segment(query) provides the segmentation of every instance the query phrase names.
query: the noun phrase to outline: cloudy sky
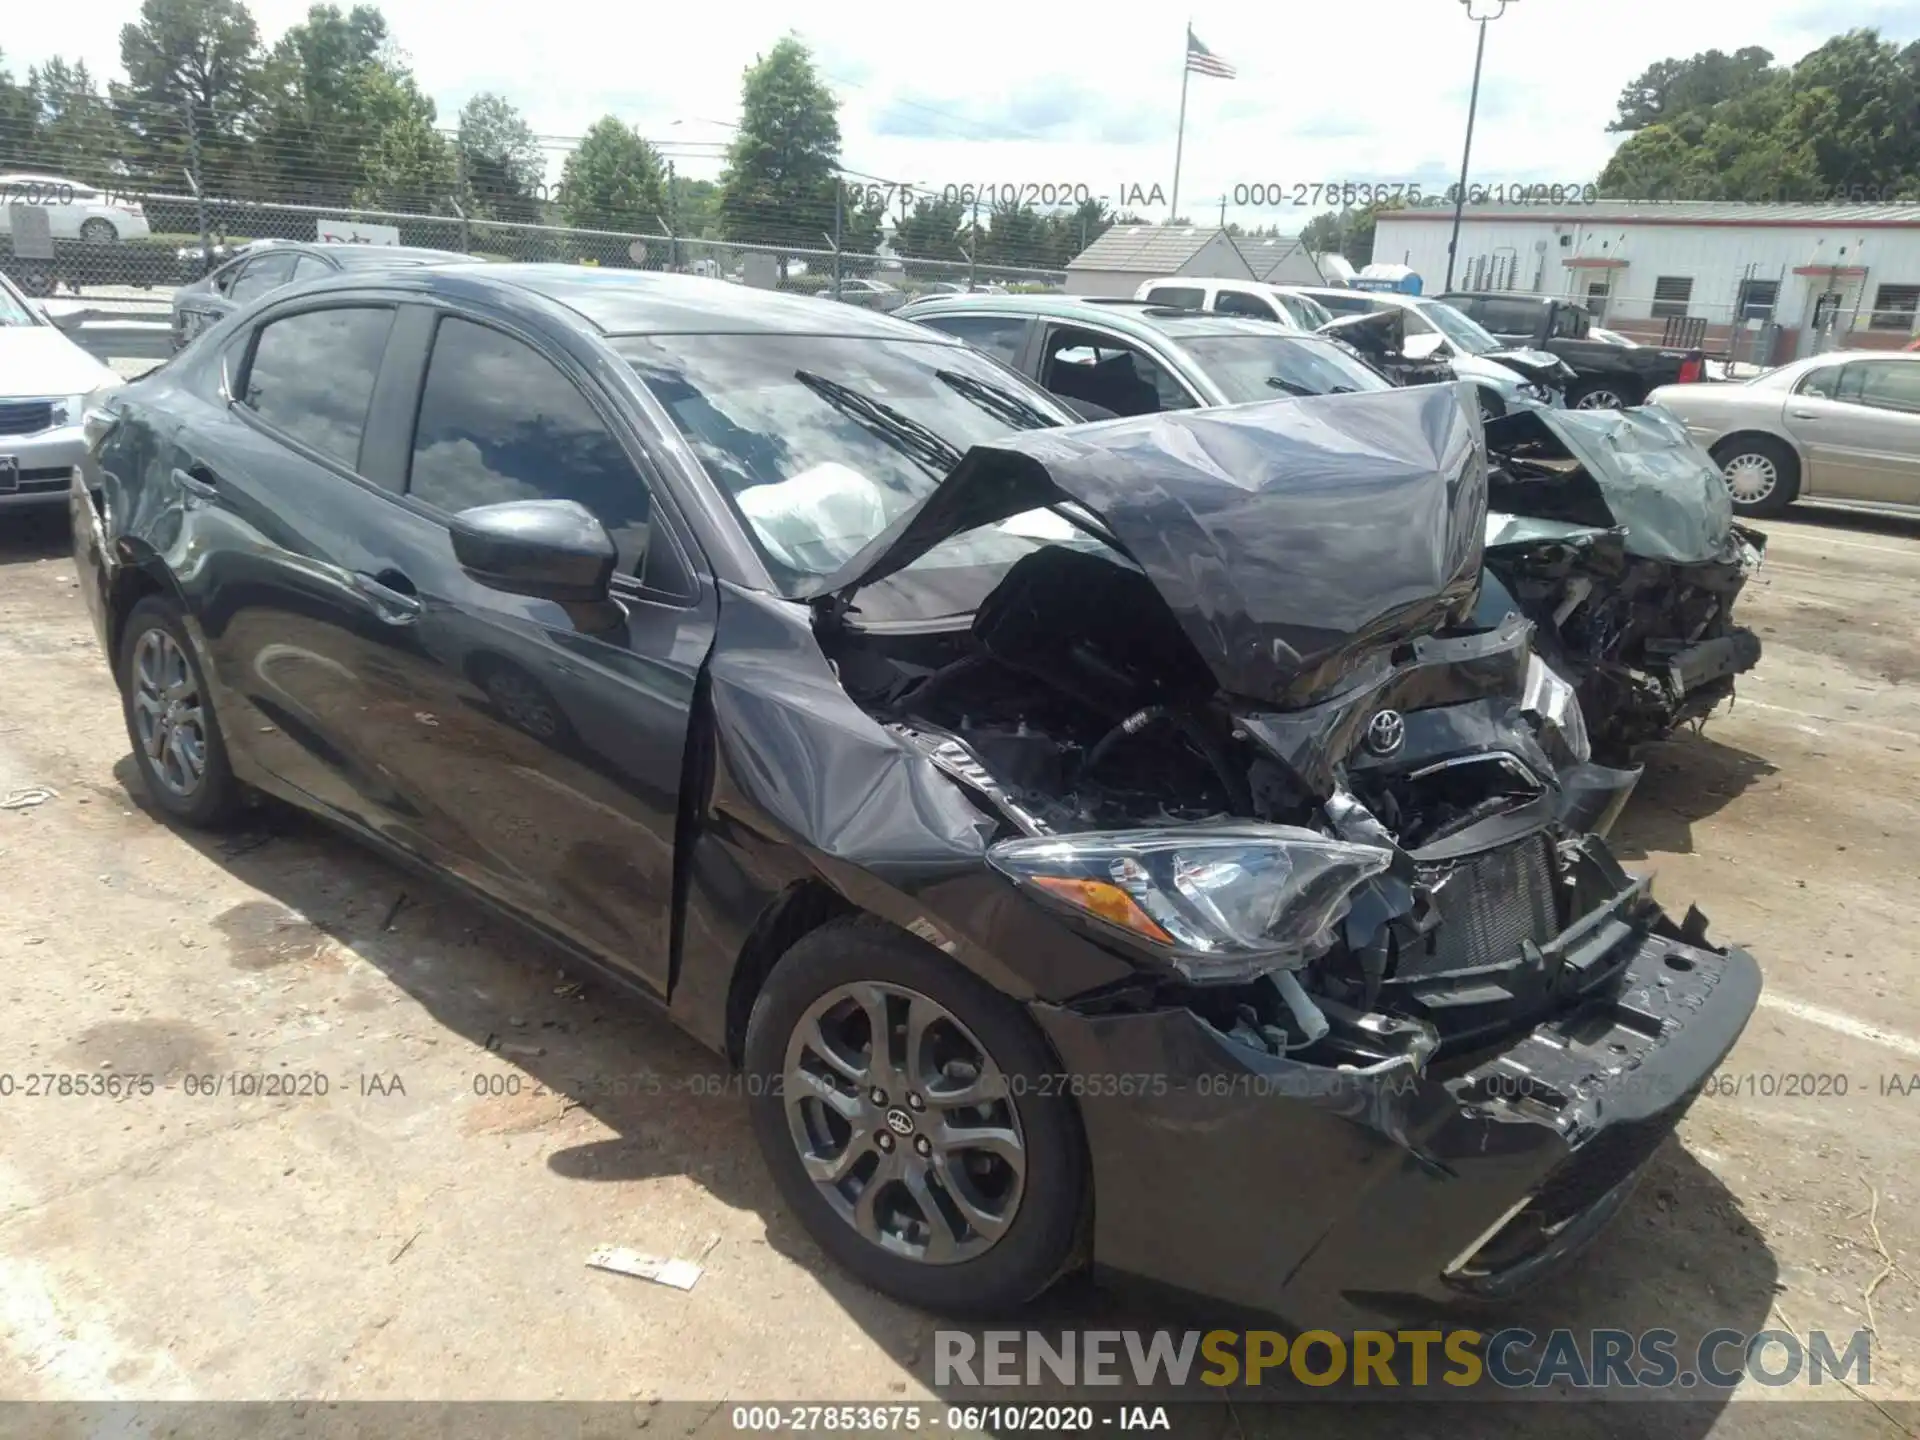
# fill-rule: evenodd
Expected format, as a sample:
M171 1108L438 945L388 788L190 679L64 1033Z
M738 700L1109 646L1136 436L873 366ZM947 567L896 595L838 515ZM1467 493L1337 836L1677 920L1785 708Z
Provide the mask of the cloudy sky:
M683 174L716 176L745 65L790 27L809 43L841 103L848 169L914 185L1077 185L1161 219L1167 211L1137 198L1171 188L1185 18L1179 10L972 0L962 11L738 0L658 7L595 5L579 0L382 0L389 25L447 124L476 91L504 92L553 143L555 177L566 139L612 111L664 146ZM1240 70L1236 81L1192 77L1180 208L1197 219L1227 214L1246 223L1304 221L1313 209L1260 212L1232 203L1237 187L1260 183L1411 182L1442 189L1457 172L1476 33L1460 0L1317 0L1316 4L1190 0L1195 34ZM1659 58L1756 43L1791 61L1842 29L1873 24L1901 41L1920 37L1920 0L1513 0L1489 30L1473 170L1475 181L1585 183L1599 172L1619 138L1605 133L1620 87ZM118 74L118 28L137 15L137 0L91 0L81 6L14 5L1 42L14 75L55 53L86 60L97 75ZM302 16L308 0L253 0L252 9L269 41ZM1499 0L1472 0L1478 14Z

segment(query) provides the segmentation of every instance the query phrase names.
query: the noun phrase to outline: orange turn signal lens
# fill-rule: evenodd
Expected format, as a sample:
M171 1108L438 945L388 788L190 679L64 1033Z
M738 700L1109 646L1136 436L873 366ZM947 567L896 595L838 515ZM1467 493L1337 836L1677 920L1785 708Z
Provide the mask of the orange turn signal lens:
M1144 912L1132 897L1115 885L1102 881L1079 878L1036 876L1030 882L1037 887L1107 922L1132 931L1160 944L1173 945L1173 938Z

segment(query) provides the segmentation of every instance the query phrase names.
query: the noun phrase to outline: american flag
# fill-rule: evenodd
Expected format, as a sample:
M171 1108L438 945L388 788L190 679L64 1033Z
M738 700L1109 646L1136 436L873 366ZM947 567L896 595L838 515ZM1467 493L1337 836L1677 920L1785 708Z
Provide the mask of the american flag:
M1187 34L1186 70L1192 72L1224 79L1236 79L1236 70L1230 63L1212 53L1197 39L1189 27Z

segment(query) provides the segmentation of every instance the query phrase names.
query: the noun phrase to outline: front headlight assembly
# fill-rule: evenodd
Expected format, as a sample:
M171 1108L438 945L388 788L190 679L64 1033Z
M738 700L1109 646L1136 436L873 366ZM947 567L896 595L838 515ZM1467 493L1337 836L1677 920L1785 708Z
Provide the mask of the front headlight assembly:
M1521 709L1541 725L1543 734L1556 735L1574 761L1583 765L1591 761L1591 743L1575 688L1547 664L1537 652L1530 657L1528 674Z
M989 848L988 862L1023 888L1148 946L1191 982L1235 982L1304 963L1331 944L1333 926L1346 914L1353 891L1392 864L1391 850L1332 839L1303 828L1253 824L1225 824L1016 839Z

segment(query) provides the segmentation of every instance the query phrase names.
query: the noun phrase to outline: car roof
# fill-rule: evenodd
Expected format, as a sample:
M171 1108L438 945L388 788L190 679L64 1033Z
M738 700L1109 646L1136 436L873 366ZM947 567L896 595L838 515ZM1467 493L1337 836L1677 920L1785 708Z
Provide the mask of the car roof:
M1443 292L1431 297L1419 297L1444 300L1452 298L1518 300L1545 303L1553 300L1572 305L1577 303L1565 297L1544 295L1530 292L1501 291L1452 290Z
M897 313L916 319L944 314L984 313L1037 315L1141 333L1152 332L1175 338L1230 334L1280 335L1297 338L1305 332L1284 328L1274 321L1201 312L1189 309L1128 299L1042 295L971 295L933 297L913 302Z
M360 245L334 242L295 242L298 250L324 255L347 269L385 265L418 265L468 263L485 263L459 252L417 247Z
M604 335L756 333L864 337L959 345L960 341L865 308L836 301L729 283L703 276L551 263L468 263L407 267L401 283L441 294L485 300L531 295L567 309ZM301 285L304 295L355 286L357 282L343 274Z

